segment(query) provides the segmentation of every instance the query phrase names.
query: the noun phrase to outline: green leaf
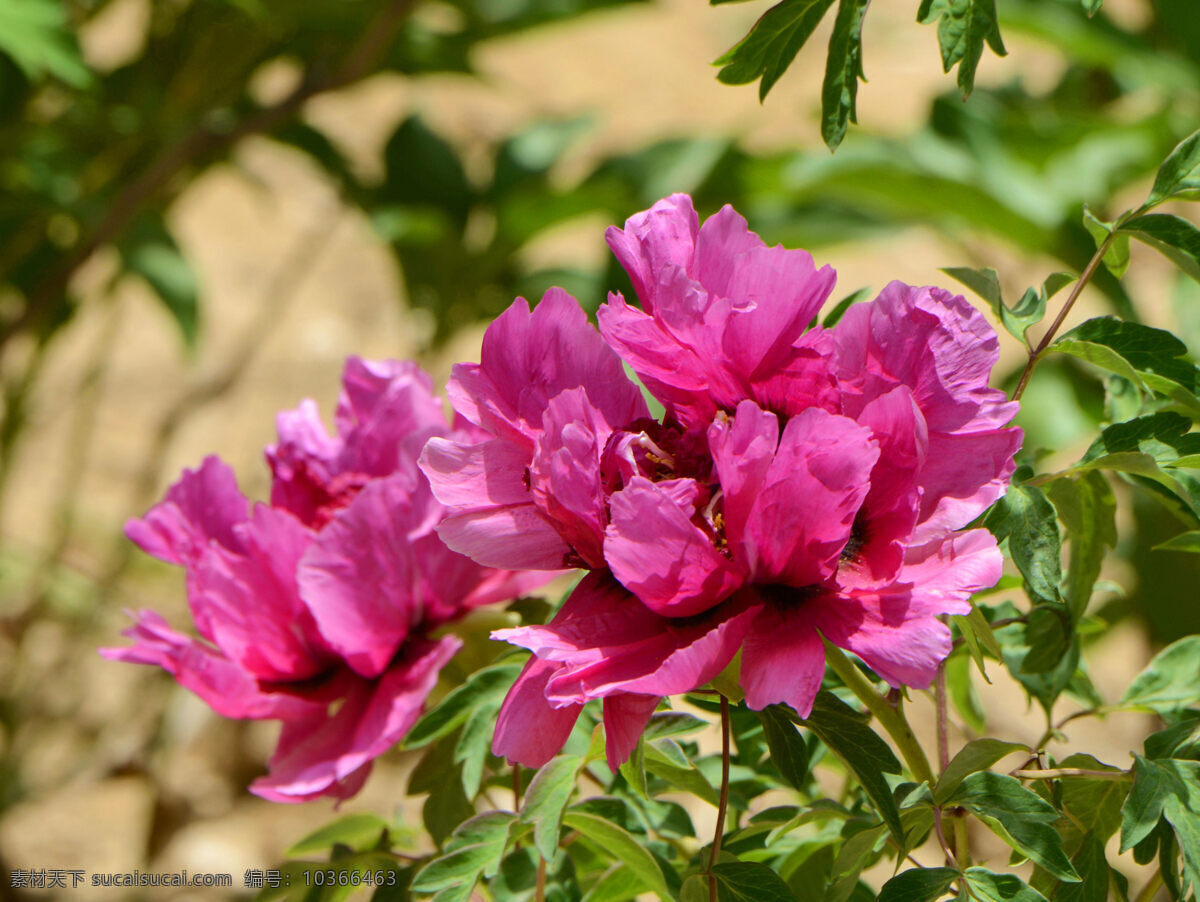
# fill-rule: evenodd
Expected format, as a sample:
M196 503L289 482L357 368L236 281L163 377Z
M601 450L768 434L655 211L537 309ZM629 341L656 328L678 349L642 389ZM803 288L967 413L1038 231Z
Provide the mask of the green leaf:
M1074 619L1078 620L1085 612L1108 549L1114 548L1117 540L1115 516L1116 499L1106 478L1100 472L1093 471L1053 481L1046 486L1046 492L1058 513L1059 519L1066 528L1066 537L1070 547L1069 564L1063 592Z
M856 100L858 79L865 80L862 62L862 25L870 0L840 0L829 45L822 91L822 137L832 152L840 145L849 122L856 122Z
M1104 0L1082 0L1083 6L1089 18L1093 17L1101 8Z
M0 51L11 58L32 82L47 74L55 76L75 88L85 88L92 82L92 74L83 61L74 35L69 26L63 5L57 0L0 0Z
M1116 278L1120 279L1127 271L1130 261L1130 245L1128 236L1118 233L1112 240L1103 258L1103 263ZM1086 203L1083 207L1083 224L1096 243L1097 248L1109 238L1117 227L1116 223L1101 220L1092 213Z
M581 902L613 902L613 900L633 900L643 888L642 882L633 871L619 863L608 869L584 896Z
M306 836L288 849L285 854L289 858L296 858L331 849L336 844L345 845L356 851L361 851L374 846L389 825L385 820L373 814L363 813L348 815L322 827Z
M956 754L939 778L933 790L934 803L941 805L952 795L969 775L988 768L1006 756L1016 751L1028 749L1024 744L987 738L970 741Z
M1151 759L1166 758L1174 758L1200 760L1200 715L1191 714L1179 723L1150 735L1144 742L1146 757Z
M918 21L925 25L938 20L938 37L944 71L948 73L955 65L959 65L957 81L964 99L973 90L975 75L986 42L999 57L1007 54L1000 33L994 0L923 0L918 13Z
M633 751L625 762L620 765L619 771L633 790L644 799L649 797L644 759L644 747L645 741L644 736L638 739Z
M146 214L133 226L128 235L117 247L127 270L143 278L162 302L176 323L188 348L194 347L197 338L199 310L199 284L194 270L160 217Z
M1103 844L1094 834L1089 832L1083 839L1081 846L1072 859L1073 866L1083 879L1077 883L1062 883L1054 894L1054 902L1107 902L1109 895L1109 870Z
M711 870L717 882L717 899L721 902L796 902L796 896L778 874L767 865L755 862L739 861L716 864Z
M577 810L567 810L562 819L564 824L595 843L598 847L616 860L621 862L640 878L647 889L666 902L670 902L672 897L661 869L655 859L632 834L603 818Z
M470 676L465 683L452 691L436 706L422 716L406 736L403 744L403 748L418 748L449 734L465 722L475 709L489 707L496 710L522 668L522 663L509 660L481 669Z
M903 848L905 840L898 810L891 790L883 774L902 774L901 767L887 743L866 724L862 716L826 689L818 693L810 716L802 721L827 747L837 755L858 778L881 818Z
M1200 885L1200 819L1196 815L1197 800L1200 796L1200 762L1171 759L1152 761L1135 755L1133 787L1122 811L1121 848L1122 853L1148 837L1158 824L1160 817L1165 817L1173 828L1184 858L1185 871L1195 887Z
M966 657L961 655L952 655L946 662L945 669L948 692L955 707L967 725L976 732L985 732L987 723L986 711L972 681L970 664Z
M1182 218L1169 214L1154 213L1135 217L1123 223L1119 231L1133 236L1161 252L1192 278L1200 282L1200 229Z
M944 267L940 270L963 284L992 305L993 309L998 310L1002 305L1002 296L1001 287L997 271L993 268L987 268L980 270L967 267Z
M1200 189L1200 131L1196 131L1183 140L1173 149L1159 169L1153 186L1145 206L1154 206L1170 198L1183 193Z
M884 884L878 896L879 902L931 902L943 896L958 877L958 872L952 868L940 867L931 868L914 868L903 872L893 877Z
M1045 280L1040 288L1029 288L1022 296L1015 306L1010 307L1003 301L1000 283L996 271L991 268L980 270L963 267L946 267L942 271L964 284L990 304L995 314L1010 334L1029 345L1026 336L1028 329L1040 321L1044 316L1048 300L1064 286L1075 279L1067 273L1054 273Z
M1200 635L1192 635L1176 641L1158 653L1132 683L1119 702L1121 707L1146 709L1161 714L1185 709L1200 700Z
M472 711L463 727L454 751L453 760L462 765L461 776L464 793L469 800L478 795L484 764L491 754L491 744L495 730L495 721L496 709L490 706L479 706Z
M511 812L494 811L481 814L462 823L446 843L446 854L432 860L415 876L412 888L419 892L438 892L464 884L471 888L482 874L493 874L497 871L507 845L509 830L515 816Z
M1154 550L1177 551L1200 553L1200 529L1181 533L1154 547Z
M1052 825L1060 817L1055 808L1010 776L988 772L970 774L944 804L965 808L976 815L1010 846L1061 880L1075 882L1080 879L1064 852L1062 838Z
M404 120L394 131L385 148L386 178L378 193L380 202L433 207L443 213L460 228L464 226L474 195L456 151L443 139L428 127L419 116L413 115Z
M835 304L825 316L821 323L824 328L831 328L837 324L851 306L864 300L871 294L871 288L867 286L856 290L843 298Z
M1059 585L1061 578L1061 539L1055 509L1040 489L1031 486L1013 485L991 510L984 521L998 541L1009 540L1009 550L1014 562L1024 578L1027 592L1036 603L1060 602Z
M584 759L574 755L559 755L540 768L530 783L520 813L520 823L534 825L534 843L541 855L548 860L554 858L558 846L560 830L565 809L575 786L575 781Z
M1018 877L1012 874L997 874L980 867L967 868L964 874L972 898L981 902L1047 902L1043 895L1030 887Z
M1121 826L1121 810L1130 789L1129 781L1072 776L1061 780L1061 805L1102 842L1106 842ZM1060 767L1108 771L1119 774L1120 769L1105 764L1088 754L1076 753L1057 763Z
M646 744L644 749L645 755L644 759L646 771L670 784L715 806L719 805L719 795L717 791L699 770L680 752L676 755L678 748L670 739L662 739ZM683 758L682 762L677 759Z
M807 746L790 718L780 711L779 706L771 705L756 713L763 726L764 732L772 762L786 781L794 788L803 790L808 780L809 760Z
M695 732L708 726L708 722L685 712L671 711L662 711L652 715L643 733L643 738L648 742L656 739L678 735L683 735Z
M761 78L759 93L762 100L788 67L831 5L834 0L784 0L766 11L742 40L713 63L723 67L718 74L718 80L727 84L745 84Z

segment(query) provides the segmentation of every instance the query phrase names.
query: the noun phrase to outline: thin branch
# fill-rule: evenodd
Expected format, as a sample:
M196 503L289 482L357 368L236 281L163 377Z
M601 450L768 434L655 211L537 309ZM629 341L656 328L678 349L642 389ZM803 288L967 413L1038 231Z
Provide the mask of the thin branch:
M49 271L30 292L23 310L13 319L0 325L0 349L11 337L43 318L66 290L71 278L95 251L120 237L142 208L194 160L227 150L247 136L271 131L293 118L307 101L320 94L340 89L362 79L380 62L396 32L417 0L392 0L375 21L369 24L356 46L352 48L341 67L324 77L309 72L292 92L276 104L257 110L228 129L219 130L203 124L169 147L117 196L103 218L87 238L82 241L60 266Z
M721 699L722 762L722 777L717 818L709 858L709 894L710 902L717 902L717 879L711 872L719 859L728 805L730 770L730 736L731 730L729 700L722 694Z
M1046 349L1052 341L1083 290L1099 267L1115 236L1115 229L1099 246L1078 279L1059 313L1035 349L1030 352L1027 362L1012 396L1013 401L1019 400L1027 386L1033 370Z
M1010 772L1011 776L1021 779L1055 779L1067 777L1084 777L1103 780L1124 781L1133 779L1132 773L1128 771L1116 770L1104 770L1080 768L1053 768L1049 769L1020 769Z

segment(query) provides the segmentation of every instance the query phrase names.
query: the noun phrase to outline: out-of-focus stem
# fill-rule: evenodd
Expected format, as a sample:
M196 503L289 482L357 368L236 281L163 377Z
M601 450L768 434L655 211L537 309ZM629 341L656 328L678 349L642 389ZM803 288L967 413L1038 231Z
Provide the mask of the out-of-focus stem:
M826 641L827 662L844 683L863 703L893 740L916 780L925 782L931 787L935 785L936 780L926 755L906 719L901 708L892 708L840 649Z
M722 694L721 699L722 762L722 777L717 818L709 857L709 894L710 902L717 902L717 884L716 877L710 873L719 859L728 803L730 764L730 744L731 732L729 700Z

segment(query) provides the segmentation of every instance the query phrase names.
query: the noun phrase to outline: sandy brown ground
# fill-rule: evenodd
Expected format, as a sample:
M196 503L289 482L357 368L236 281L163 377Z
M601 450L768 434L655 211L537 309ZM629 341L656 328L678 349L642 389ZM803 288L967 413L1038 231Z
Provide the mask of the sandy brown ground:
M158 465L157 490L210 452L230 461L249 495L263 498L267 483L260 449L272 438L274 412L312 396L331 411L345 355L419 357L442 379L451 361L477 354L478 328L466 329L442 355L427 352L428 324L407 312L394 264L360 216L341 207L333 190L305 161L260 139L241 146L233 162L201 177L171 210L171 221L205 281L203 337L194 356L184 355L174 326L141 285L124 281L105 303L93 302L57 342L35 397L36 418L25 441L0 520L6 545L0 603L12 612L27 602L29 570L56 534L55 516L65 496L76 501L64 572L54 581L50 604L16 646L0 647L0 679L16 689L24 707L11 743L19 761L22 799L0 814L0 853L10 867L70 867L95 872L179 869L231 872L238 887L243 869L276 864L287 845L331 817L330 805L278 806L258 800L243 790L274 744L271 725L225 722L159 672L101 661L93 646L119 642L123 607L153 606L185 624L181 579L170 569L137 559L104 610L91 609L86 585L109 566L122 521L145 506L135 487L140 475ZM568 180L598 154L682 133L739 134L754 149L818 145L816 107L823 53L807 51L762 106L753 88L718 85L709 62L741 35L763 3L708 8L697 0L669 0L654 6L604 13L487 46L477 58L482 78L441 77L414 80L386 76L311 104L306 115L337 138L363 171L378 170L381 145L399 118L416 109L470 151L525 123L550 115L595 114L597 128L562 168ZM931 96L949 85L938 64L934 30L914 24L908 5L876 4L865 35L870 83L860 91L860 121L877 130L900 133L921 117ZM848 288L897 278L924 285L944 279L936 268L955 261L954 250L927 232L912 229L866 247L840 247L826 255ZM244 374L218 402L190 413L159 461L147 457L162 419L188 387L222 370L244 345L253 349ZM1096 683L1108 698L1118 694L1149 655L1140 632L1122 626L1094 650ZM1075 745L1123 766L1148 727L1144 718L1126 716L1071 729ZM1033 743L1042 727L1010 680L995 666L997 685L986 698L994 735ZM588 222L550 234L530 252L531 263L602 256L602 222ZM406 761L398 755L383 762L365 791L342 810L391 812L401 797ZM127 0L87 44L96 62L116 57L136 35L143 0ZM1014 42L1008 61L984 55L981 82L1020 68L1034 81L1050 79L1058 65L1052 54ZM1016 282L1048 268L997 249L991 258ZM112 262L101 253L81 278L83 286L102 284ZM148 899L221 898L222 893L156 891ZM79 402L79 385L99 364L99 391ZM80 890L63 898L127 898L126 891ZM919 699L920 728L931 741L929 706ZM696 828L710 831L713 813L700 805Z

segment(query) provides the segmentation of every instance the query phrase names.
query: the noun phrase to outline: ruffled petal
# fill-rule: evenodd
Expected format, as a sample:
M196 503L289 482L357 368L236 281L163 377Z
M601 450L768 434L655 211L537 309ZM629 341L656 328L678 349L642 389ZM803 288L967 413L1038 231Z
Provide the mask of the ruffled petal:
M269 766L269 774L251 784L251 792L275 801L302 801L323 795L343 797L356 791L366 776L359 771L398 742L416 722L442 668L462 645L456 637L444 637L436 642L410 643L402 658L376 681L356 680L333 717L307 718L287 726Z
M671 266L685 270L692 264L699 230L699 220L690 197L685 194L674 194L657 202L648 210L629 218L622 229L611 227L606 231L606 239L610 248L630 277L638 297L648 312L654 311L660 273Z
M162 502L152 508L142 518L129 520L125 526L125 535L148 553L169 563L187 567L195 564L213 542L231 551L240 551L242 546L234 527L247 520L249 504L239 490L232 469L215 456L208 456L197 470L184 470L180 478L167 492Z
M748 623L744 608L732 600L704 614L688 619L665 618L652 612L606 573L594 572L585 577L552 621L546 625L494 631L492 636L528 648L539 657L563 665L547 682L546 696L553 703L565 704L625 692L663 696L689 691L710 681L726 666L738 648Z
M611 497L609 525L604 545L604 556L615 577L650 609L665 616L682 617L700 613L723 600L741 585L745 576L714 546L712 537L691 521L694 510L682 506L647 478L635 477L625 488Z
M1005 493L1015 466L1014 456L1023 441L1023 432L1017 427L976 433L960 434L933 433L929 437L929 453L921 471L922 495L918 529L913 537L913 544L923 544L949 530L961 528L973 520Z
M492 433L532 450L549 400L565 390L582 387L611 428L621 426L649 414L640 392L625 375L620 360L589 324L577 301L560 288L551 288L531 314L527 301L518 299L488 327L484 337L480 365L456 366L447 390L457 410Z
M172 630L159 614L151 610L143 610L134 615L136 624L122 633L136 642L133 646L101 648L99 653L107 659L161 667L175 678L180 685L194 693L221 716L240 719L294 718L307 716L322 711L324 706L288 693L282 686L279 691L266 689L251 675L212 646Z

